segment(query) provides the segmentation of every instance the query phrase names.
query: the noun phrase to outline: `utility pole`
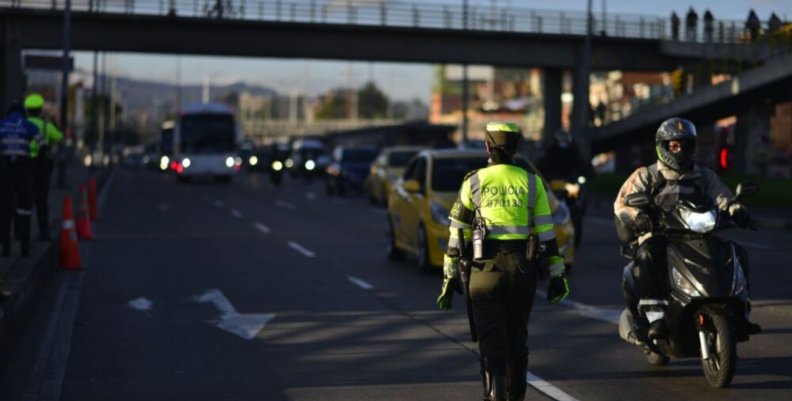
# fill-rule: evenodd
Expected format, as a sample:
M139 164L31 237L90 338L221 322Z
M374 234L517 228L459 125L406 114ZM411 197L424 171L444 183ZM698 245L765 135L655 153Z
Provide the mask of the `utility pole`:
M61 81L60 106L60 121L63 131L69 134L68 107L70 60L71 28L71 0L65 0L65 4L63 20L63 46L62 74ZM66 149L67 145L58 153L58 165L57 184L58 188L62 189L66 187Z
M468 66L466 62L462 66L462 117L461 138L462 144L467 144L468 140L468 110L469 100L468 85L469 87L468 78ZM468 0L463 0L462 23L464 32L468 30Z
M579 138L585 135L588 128L588 116L590 111L589 96L589 77L591 69L591 41L593 21L592 20L592 0L588 0L587 15L587 31L584 38L584 42L574 84L574 93L572 123L571 130L572 134Z

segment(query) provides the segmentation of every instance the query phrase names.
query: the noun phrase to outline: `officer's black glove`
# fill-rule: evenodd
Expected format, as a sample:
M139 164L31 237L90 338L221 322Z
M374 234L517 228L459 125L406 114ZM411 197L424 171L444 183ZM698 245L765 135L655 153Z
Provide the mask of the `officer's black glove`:
M735 224L739 227L743 229L749 228L751 224L751 220L750 215L746 207L740 204L735 204L731 209L731 217Z
M569 287L567 277L563 276L551 278L548 288L547 293L547 301L552 304L557 303L567 298L569 294Z
M652 222L649 216L643 212L639 212L635 217L633 223L634 229L636 234L640 236L641 235L651 232L653 228Z

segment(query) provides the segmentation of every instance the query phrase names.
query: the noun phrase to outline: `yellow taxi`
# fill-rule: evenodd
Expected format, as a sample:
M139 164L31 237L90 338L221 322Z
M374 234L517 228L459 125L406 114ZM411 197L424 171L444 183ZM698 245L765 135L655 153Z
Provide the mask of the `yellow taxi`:
M465 175L472 170L485 167L488 159L486 152L479 150L465 150L449 149L445 150L424 150L410 161L403 174L394 184L388 195L387 230L388 242L388 258L396 261L407 255L414 256L420 269L426 271L441 267L449 235L449 210L458 196L458 192ZM560 254L565 257L565 265L570 266L574 263L574 230L567 207L554 196L550 190L548 184L544 181L555 227ZM515 163L530 172L537 173L536 166L521 156L517 156Z
M427 147L411 146L384 147L371 166L369 175L364 184L365 189L369 199L372 204L386 205L388 195L394 182L402 175L407 164L419 151L427 149Z

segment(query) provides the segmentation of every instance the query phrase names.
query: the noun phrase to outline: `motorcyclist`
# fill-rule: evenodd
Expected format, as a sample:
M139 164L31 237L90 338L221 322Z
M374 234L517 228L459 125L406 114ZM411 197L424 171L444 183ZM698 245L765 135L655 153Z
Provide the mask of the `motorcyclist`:
M655 141L658 163L636 169L622 186L614 204L617 233L622 241L638 244L634 259L633 276L635 284L635 296L625 287L624 291L625 301L636 320L637 326L643 328L650 339L661 338L666 335L663 321L668 290L667 285L666 241L662 237L650 236L657 224L649 210L625 206L624 197L637 193L646 193L658 208L669 212L676 204L680 194L697 194L705 196L715 202L720 210L728 214L738 227L747 228L751 221L747 208L734 200L734 195L712 170L698 165L694 161L697 134L694 124L688 120L680 118L670 118L662 123L656 132ZM761 331L761 327L743 318L736 323L744 325L750 335ZM645 316L649 325L647 329L638 316ZM749 276L747 263L743 266L747 280Z
M574 181L580 176L590 177L592 173L592 169L591 164L586 161L579 151L570 133L566 130L562 128L556 131L552 145L546 150L544 154L537 162L537 166L546 180L551 181L555 179L560 179L568 181Z

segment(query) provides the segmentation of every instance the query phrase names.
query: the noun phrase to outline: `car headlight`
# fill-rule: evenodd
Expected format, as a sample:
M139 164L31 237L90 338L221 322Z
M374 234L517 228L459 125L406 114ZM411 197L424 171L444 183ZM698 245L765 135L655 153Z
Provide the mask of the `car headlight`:
M430 208L432 217L435 222L441 225L450 226L450 221L448 217L449 213L447 209L440 205L436 203L431 203Z
M277 160L275 161L273 161L272 166L271 166L274 171L279 171L283 169L283 164L281 161Z
M316 167L316 163L312 160L307 160L304 165L306 170L311 171Z
M585 176L579 176L577 179L578 184L582 185L586 184L587 180Z
M692 283L679 272L676 268L672 268L672 280L675 285L675 287L685 294L691 297L700 297L701 293L694 287Z
M257 156L253 155L255 156L251 156L248 161L250 166L255 166L258 164L258 160Z
M188 158L186 158L182 160L182 164L183 168L189 168L191 165L191 160Z
M570 213L568 208L566 204L560 201L559 200L557 209L552 213L552 217L554 225L562 225L567 223L570 219Z
M235 162L234 158L229 156L225 161L225 165L229 168L235 167L234 166Z
M294 166L294 162L293 159L289 158L285 160L285 167L288 168L292 168Z

